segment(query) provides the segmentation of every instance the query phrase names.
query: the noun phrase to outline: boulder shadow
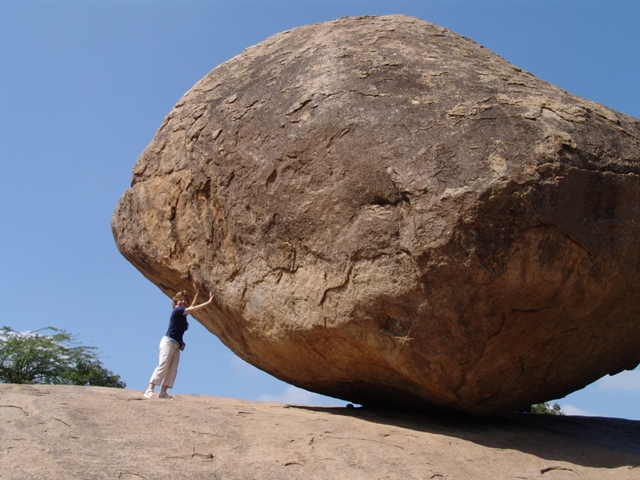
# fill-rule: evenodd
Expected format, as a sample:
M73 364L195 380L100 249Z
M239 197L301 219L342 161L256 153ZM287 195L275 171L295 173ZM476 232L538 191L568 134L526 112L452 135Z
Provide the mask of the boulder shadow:
M439 414L360 407L356 408L293 406L289 407L357 418L363 420L411 430L453 437L494 449L515 450L549 460L562 461L593 468L616 468L626 466L633 469L640 468L640 421L613 418L527 414L514 413L492 417L479 417L451 414Z

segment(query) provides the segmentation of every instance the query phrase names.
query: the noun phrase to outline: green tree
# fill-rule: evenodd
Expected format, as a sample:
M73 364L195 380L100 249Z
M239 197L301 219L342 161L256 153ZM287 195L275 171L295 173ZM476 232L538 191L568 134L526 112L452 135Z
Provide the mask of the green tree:
M95 347L77 345L74 336L65 331L50 327L27 333L17 332L6 326L0 329L0 383L15 383L87 385L122 388L126 386L119 376L104 367L98 358Z
M544 414L561 415L565 415L558 403L550 404L547 402L545 403L535 404L531 406L530 413L535 414Z

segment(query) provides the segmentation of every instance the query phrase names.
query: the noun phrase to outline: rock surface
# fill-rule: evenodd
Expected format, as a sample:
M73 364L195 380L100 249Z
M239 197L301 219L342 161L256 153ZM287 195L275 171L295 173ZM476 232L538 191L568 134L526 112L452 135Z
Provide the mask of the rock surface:
M211 71L177 103L135 165L132 185L119 202L111 224L121 254L168 295L192 285L215 292L217 305L196 314L198 320L245 360L283 380L306 389L365 405L436 406L479 414L503 412L566 395L607 374L634 367L639 363L640 311L640 121L573 95L533 77L468 39L434 25L404 16L349 18L302 27L273 36Z
M95 387L11 385L0 384L0 476L5 480L58 479L212 479L237 480L416 479L480 480L525 479L640 480L640 422L615 419L511 414L495 419L444 417L358 409L305 407L178 394L173 401L141 398L143 392Z

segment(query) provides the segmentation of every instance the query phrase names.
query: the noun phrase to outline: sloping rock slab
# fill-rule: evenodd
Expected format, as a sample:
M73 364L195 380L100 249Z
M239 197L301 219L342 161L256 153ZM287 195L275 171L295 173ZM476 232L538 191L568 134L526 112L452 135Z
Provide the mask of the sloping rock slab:
M26 480L47 478L136 479L223 479L227 480L362 479L456 479L495 480L521 478L603 480L613 479L640 480L640 422L601 418L565 417L514 414L496 418L434 416L362 409L307 407L180 394L172 401L142 399L142 392L97 387L0 385L0 469L4 480Z
M565 395L609 373L635 367L640 360L640 247L640 123L635 119L570 94L523 71L470 40L432 24L404 16L342 18L277 34L211 71L178 102L136 164L131 188L121 198L111 223L118 248L127 259L168 295L197 283L202 290L214 290L218 303L196 317L241 358L291 384L360 404L452 409L481 414L504 412Z

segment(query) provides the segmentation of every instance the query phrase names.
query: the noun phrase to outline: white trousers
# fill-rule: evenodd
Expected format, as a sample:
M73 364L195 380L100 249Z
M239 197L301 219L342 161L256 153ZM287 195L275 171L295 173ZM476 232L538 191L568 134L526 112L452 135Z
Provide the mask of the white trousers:
M161 341L159 347L159 363L152 375L150 382L156 385L166 386L168 388L173 388L177 372L180 355L179 345L167 337L165 335Z

